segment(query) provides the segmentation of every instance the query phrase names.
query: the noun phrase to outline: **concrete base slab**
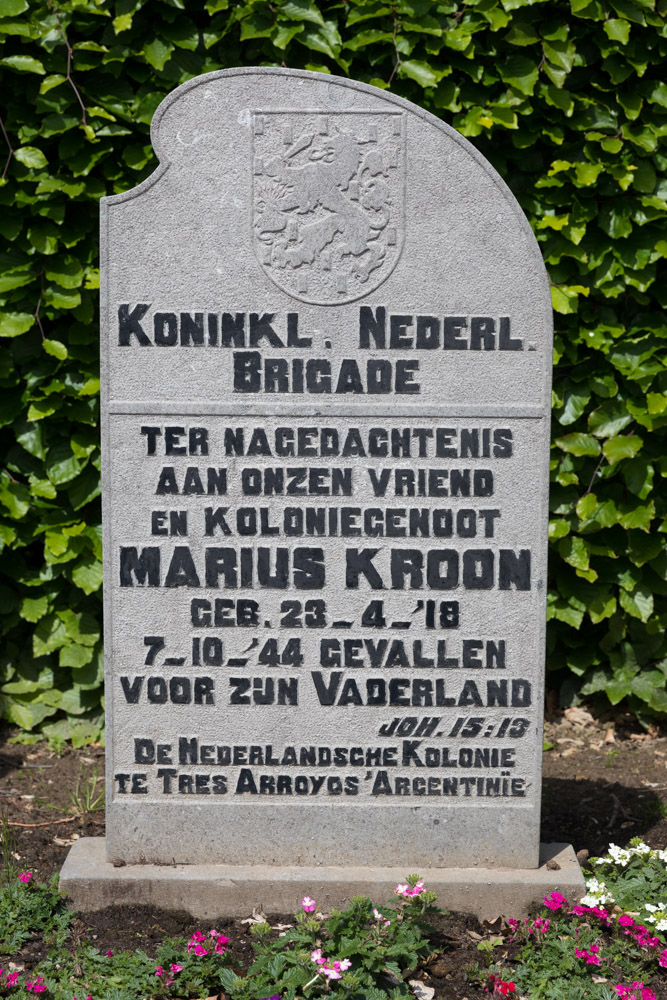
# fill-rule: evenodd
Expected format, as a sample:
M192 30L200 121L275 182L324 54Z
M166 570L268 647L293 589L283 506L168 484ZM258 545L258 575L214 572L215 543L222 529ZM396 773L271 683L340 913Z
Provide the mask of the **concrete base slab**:
M404 881L407 873L403 868L377 867L294 867L206 865L136 865L117 867L106 861L105 838L82 838L73 845L61 870L60 888L70 896L77 911L92 911L115 905L145 905L170 910L184 911L198 919L213 920L221 916L246 917L259 905L268 915L295 912L303 895L313 895L322 911L343 907L355 896L368 896L377 904L391 899L396 885ZM483 869L443 868L420 870L428 889L438 894L438 905L449 910L473 913L480 919L494 919L500 915L520 917L546 894L555 890L576 902L585 892L582 872L570 844L541 844L539 869Z

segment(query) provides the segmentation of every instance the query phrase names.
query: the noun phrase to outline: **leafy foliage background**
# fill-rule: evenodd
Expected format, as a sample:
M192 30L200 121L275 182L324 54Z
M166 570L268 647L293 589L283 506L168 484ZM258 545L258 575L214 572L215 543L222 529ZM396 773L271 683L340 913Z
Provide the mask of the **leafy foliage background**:
M81 743L98 736L102 721L101 592L98 417L97 234L99 197L139 184L157 165L148 139L151 116L166 93L197 74L234 65L283 65L336 73L392 90L432 111L471 139L506 179L530 219L549 269L556 320L548 654L548 681L567 703L591 695L626 705L643 718L667 713L665 496L667 399L665 355L667 288L667 84L663 77L667 51L666 0L320 0L116 0L0 0L0 92L2 99L0 229L4 242L0 259L0 430L4 460L0 480L0 617L2 640L0 712L23 729Z

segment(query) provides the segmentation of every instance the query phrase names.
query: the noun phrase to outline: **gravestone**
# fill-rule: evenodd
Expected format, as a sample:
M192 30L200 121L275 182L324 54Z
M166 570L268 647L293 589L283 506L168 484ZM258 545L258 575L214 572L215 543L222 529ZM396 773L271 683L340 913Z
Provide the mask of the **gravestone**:
M102 405L108 792L106 841L80 840L64 868L62 882L82 908L131 899L185 906L197 914L242 913L258 902L282 911L307 890L335 903L363 890L381 897L410 870L465 909L515 908L547 889L581 885L572 851L561 844L539 857L552 308L546 274L533 233L512 194L483 157L456 132L415 105L366 85L302 71L243 68L212 73L180 86L156 111L151 134L161 166L142 185L102 201Z

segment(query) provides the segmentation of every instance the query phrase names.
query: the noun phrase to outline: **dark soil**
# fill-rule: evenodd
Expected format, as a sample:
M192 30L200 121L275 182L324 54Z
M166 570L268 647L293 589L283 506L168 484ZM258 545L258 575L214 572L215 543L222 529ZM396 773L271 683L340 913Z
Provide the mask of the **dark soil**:
M602 854L611 842L622 846L638 835L654 848L667 847L667 732L644 732L630 717L622 716L594 719L585 709L575 708L553 716L546 724L546 739L551 748L544 755L544 779L541 840L570 842L578 853ZM96 745L79 750L66 749L59 755L44 744L25 746L4 742L0 751L0 814L6 815L14 838L15 861L43 880L59 870L72 843L80 836L104 836L104 811L83 812L103 786L104 750ZM452 914L434 920L433 954L423 967L410 974L435 990L434 1000L467 1000L490 995L464 971L484 959L477 947L481 937L491 932L470 915ZM102 951L142 948L150 954L164 938L191 934L196 929L207 930L186 914L169 913L142 907L116 907L78 918L74 926L75 938L89 941ZM246 968L251 957L250 924L235 920L217 922L229 938L236 967ZM13 960L30 968L46 954L43 942L33 938ZM271 925L291 922L291 915L268 915ZM667 1000L667 991L653 985L659 1000ZM5 729L5 739L13 734Z

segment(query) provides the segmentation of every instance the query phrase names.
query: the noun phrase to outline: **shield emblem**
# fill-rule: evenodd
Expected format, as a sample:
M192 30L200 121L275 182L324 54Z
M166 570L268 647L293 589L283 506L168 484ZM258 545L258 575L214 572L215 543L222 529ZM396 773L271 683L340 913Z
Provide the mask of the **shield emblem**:
M304 110L295 111L255 111L253 119L253 229L255 253L265 272L278 287L302 302L333 306L366 296L385 281L397 264L404 243L405 115L400 111L355 110L337 111Z

